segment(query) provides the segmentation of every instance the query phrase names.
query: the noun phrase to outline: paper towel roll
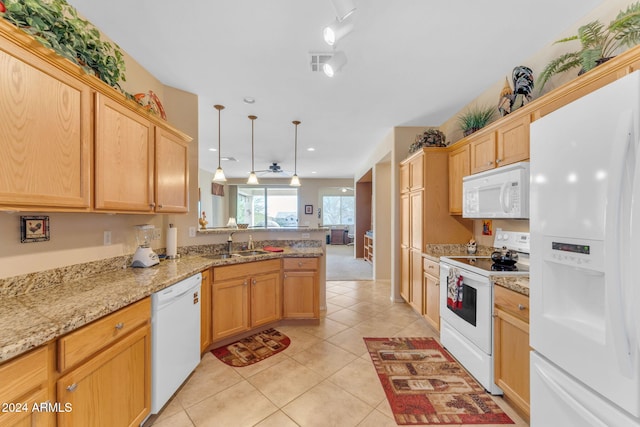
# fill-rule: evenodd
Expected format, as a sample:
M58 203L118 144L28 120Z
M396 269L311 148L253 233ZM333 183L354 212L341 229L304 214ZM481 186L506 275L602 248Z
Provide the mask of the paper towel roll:
M177 255L177 228L171 226L167 231L166 242L166 254L167 258L175 258Z

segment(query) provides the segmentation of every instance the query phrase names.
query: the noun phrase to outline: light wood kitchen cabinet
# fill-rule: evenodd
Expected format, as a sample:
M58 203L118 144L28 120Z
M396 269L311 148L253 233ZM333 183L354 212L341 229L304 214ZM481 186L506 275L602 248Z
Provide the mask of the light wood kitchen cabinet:
M401 295L421 315L425 315L422 256L427 244L437 244L460 243L467 241L472 235L472 221L449 215L449 167L451 159L448 149L438 148L422 148L401 163L401 168L409 168L414 177L418 177L422 180L421 184L414 182L407 192L400 196L401 240ZM468 167L468 152L466 166Z
M283 319L319 319L319 295L318 258L283 258Z
M423 262L424 282L424 318L432 327L438 331L440 330L440 290L439 267L439 263L428 259L424 258Z
M157 213L186 213L188 209L188 140L169 131L156 126L155 131L155 196Z
M212 342L212 294L211 273L211 269L207 269L202 272L201 290L200 294L201 298L200 302L201 306L201 336L200 343L201 353L205 352Z
M470 173L473 174L525 160L529 159L529 132L530 116L527 114L521 114L515 113L502 119L496 127L490 131L480 132L469 137L468 142L470 149Z
M463 177L470 174L470 150L469 146L466 142L449 153L449 212L453 215L462 215L463 197L462 187Z
M63 405L70 404L72 411L57 413L57 423L59 427L95 424L96 419L109 426L128 426L139 425L150 412L151 393L150 298L140 301L73 332L58 341L58 364L62 374L56 383L56 400Z
M497 152L496 151L496 136L495 132L489 132L477 136L473 135L468 138L468 143L470 154L470 173L473 174L485 171L496 167Z
M0 412L0 425L10 427L51 426L55 425L55 419L54 412L44 412L33 411L34 405L47 404L56 401L49 394L48 390L49 374L49 367L48 363L49 357L48 347L44 346L0 365L0 404L5 405Z
M92 147L91 92L89 87L33 54L30 50L20 47L3 37L4 25L0 30L0 129L0 148L2 152L2 166L0 170L0 209L10 210L15 209L86 211L91 207L91 175Z
M494 286L494 368L495 382L504 392L505 398L528 418L530 414L530 379L529 356L530 352L529 339L529 297L499 286Z
M424 166L424 160L423 156L413 156L410 160L405 163L401 164L400 171L401 181L401 192L407 192L422 189L424 184L423 180Z
M515 112L512 116L507 116L508 119L503 121L496 131L497 137L497 153L496 162L497 166L503 166L525 160L529 159L530 155L530 147L529 138L530 132L529 128L531 120L529 114L525 114L518 116Z
M249 330L254 327L280 319L280 260L269 260L213 268L212 303L212 338L214 342Z
M414 249L410 249L410 290L408 303L413 307L415 311L421 315L424 315L424 299L423 274L422 253L419 251Z
M406 246L401 246L400 252L401 262L401 279L400 294L402 298L406 301L410 301L411 272L410 266L411 262L410 248Z
M154 193L154 128L149 120L110 98L101 94L96 94L95 176L95 206L96 210L146 212L151 213L155 210Z

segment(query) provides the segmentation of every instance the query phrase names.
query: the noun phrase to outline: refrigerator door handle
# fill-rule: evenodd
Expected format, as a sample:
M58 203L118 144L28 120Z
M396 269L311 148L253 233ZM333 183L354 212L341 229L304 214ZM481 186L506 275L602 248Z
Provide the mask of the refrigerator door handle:
M625 317L625 303L623 295L623 279L622 270L626 263L622 262L624 252L621 247L623 237L628 235L630 224L630 218L623 217L623 197L630 197L629 189L625 185L625 174L627 170L627 156L629 152L630 144L633 144L633 115L631 109L622 113L613 141L625 140L625 144L612 144L612 154L609 169L607 199L605 217L605 283L607 307L610 328L619 369L624 376L632 378L634 374L632 365L630 340Z
M555 394L559 398L569 407L573 410L572 412L581 416L585 420L585 425L597 427L609 427L609 424L603 421L590 411L591 410L582 404L572 396L572 394L563 387L548 373L539 365L534 365L537 375Z

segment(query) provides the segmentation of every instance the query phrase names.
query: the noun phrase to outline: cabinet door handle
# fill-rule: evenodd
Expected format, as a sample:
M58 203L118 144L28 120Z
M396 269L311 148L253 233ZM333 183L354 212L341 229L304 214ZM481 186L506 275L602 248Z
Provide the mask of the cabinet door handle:
M303 263L302 262L298 262L298 267L302 267L303 265Z
M74 392L77 388L77 383L74 383L66 387L66 390L70 392Z
M488 163L487 161L487 166L489 166L493 164L492 160L491 162L490 160Z
M528 307L524 306L526 305L518 304L518 309L520 310L524 310Z
M257 282L256 279L252 279L252 285L254 285L255 286Z
M158 205L159 208L163 208L164 206L161 204Z
M245 279L243 283L243 284L245 287L248 283L249 282Z
M148 205L152 208L156 207L155 206L155 202L154 204L153 202Z
M284 278L287 278L288 277L286 272L285 274L284 272Z
M115 325L115 329L120 330L124 328L124 323L122 322L120 322Z
M502 159L496 159L496 163L498 163L502 162Z

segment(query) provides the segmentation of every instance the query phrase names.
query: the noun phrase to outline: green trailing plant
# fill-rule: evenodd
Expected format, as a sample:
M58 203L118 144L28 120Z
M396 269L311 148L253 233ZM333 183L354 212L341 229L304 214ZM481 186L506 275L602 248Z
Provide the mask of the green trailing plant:
M460 128L463 132L464 136L467 136L476 131L482 128L491 122L495 116L496 112L496 108L493 106L474 106L458 116L458 121Z
M580 50L566 53L552 60L538 77L538 86L540 91L552 76L580 67L580 74L590 70L615 55L620 48L633 46L640 42L640 1L628 6L626 10L619 12L615 19L606 26L599 21L593 21L580 27L577 35L558 40L554 44L570 42L576 40L580 41Z
M0 14L3 18L32 36L43 45L82 67L88 73L93 74L111 86L122 90L119 81L126 81L124 72L125 66L123 54L118 46L102 39L99 30L88 21L79 17L77 11L64 0L4 0L5 12Z

